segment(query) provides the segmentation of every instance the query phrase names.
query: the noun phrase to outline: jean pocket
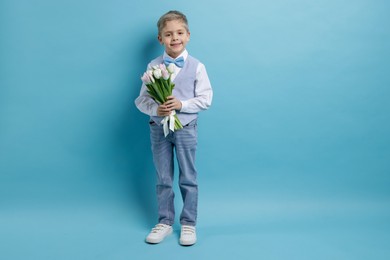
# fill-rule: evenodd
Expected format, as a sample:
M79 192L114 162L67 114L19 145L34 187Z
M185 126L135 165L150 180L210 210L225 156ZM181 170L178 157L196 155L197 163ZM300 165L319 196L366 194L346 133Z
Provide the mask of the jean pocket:
M193 120L184 126L185 127L193 128L197 126L197 119L195 119Z

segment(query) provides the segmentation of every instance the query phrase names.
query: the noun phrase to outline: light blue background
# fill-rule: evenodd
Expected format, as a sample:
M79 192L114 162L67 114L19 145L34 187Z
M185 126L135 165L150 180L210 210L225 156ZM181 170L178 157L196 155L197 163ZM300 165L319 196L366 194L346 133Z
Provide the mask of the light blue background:
M97 1L1 0L0 8L0 259L160 259L339 259L389 259L390 222L390 130L389 115L390 57L389 2L384 0L336 0L214 1ZM205 64L214 89L213 107L200 115L198 161L200 196L198 235L200 240L194 247L184 248L177 245L179 225L175 225L175 234L158 246L144 244L144 238L157 219L154 191L154 172L151 157L147 117L136 110L133 102L139 93L140 77L148 61L164 51L156 39L156 20L169 9L182 10L189 19L191 34L188 50ZM180 196L176 196L176 207L180 210Z

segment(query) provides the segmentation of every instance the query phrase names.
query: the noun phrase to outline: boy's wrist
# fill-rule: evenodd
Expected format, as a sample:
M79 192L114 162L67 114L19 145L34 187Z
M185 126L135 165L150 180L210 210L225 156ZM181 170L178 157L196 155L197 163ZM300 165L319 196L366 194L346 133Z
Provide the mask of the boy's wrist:
M180 113L182 111L183 105L183 101L180 100L179 103L180 101L180 108L178 110Z

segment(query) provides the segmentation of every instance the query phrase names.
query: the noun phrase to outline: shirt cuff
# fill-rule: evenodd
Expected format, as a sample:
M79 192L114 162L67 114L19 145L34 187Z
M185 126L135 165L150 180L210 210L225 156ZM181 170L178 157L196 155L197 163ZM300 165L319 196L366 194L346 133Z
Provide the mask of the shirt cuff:
M180 110L180 112L186 113L187 112L188 102L186 101L180 101L182 106Z
M158 116L157 113L158 105L154 106L153 106L151 113L151 116Z

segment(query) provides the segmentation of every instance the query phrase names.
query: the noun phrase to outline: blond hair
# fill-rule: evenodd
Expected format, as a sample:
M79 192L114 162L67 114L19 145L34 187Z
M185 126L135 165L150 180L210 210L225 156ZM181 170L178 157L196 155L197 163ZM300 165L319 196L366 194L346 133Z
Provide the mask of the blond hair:
M157 23L158 31L158 35L162 34L161 33L161 32L168 21L177 20L178 20L182 21L187 31L189 31L188 22L186 16L182 13L178 11L174 10L172 10L168 12L161 16Z

